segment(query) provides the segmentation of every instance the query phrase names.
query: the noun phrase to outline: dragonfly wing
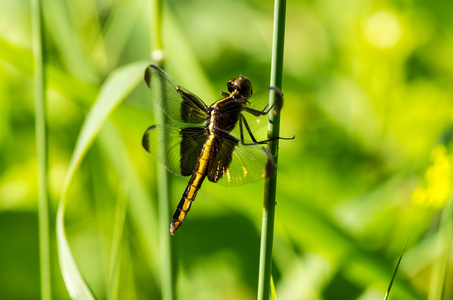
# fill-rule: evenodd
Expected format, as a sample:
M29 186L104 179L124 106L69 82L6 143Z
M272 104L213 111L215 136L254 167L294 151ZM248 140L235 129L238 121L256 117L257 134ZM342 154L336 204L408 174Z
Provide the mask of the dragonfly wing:
M282 108L283 102L283 95L278 87L267 87L256 92L252 94L252 95L248 100L245 106L254 110L263 111L268 109L269 100L271 93L275 94L275 107L278 111Z
M274 107L278 113L283 104L283 95L278 88L274 87L269 87L264 89L260 90L252 95L247 101L243 108L242 114L246 121L249 127L251 132L254 132L268 124L269 99L271 93L275 93L275 103ZM239 130L239 126L236 126L232 133L235 137L240 137Z
M165 166L173 174L181 176L188 176L192 174L204 143L208 137L203 127L194 127L182 128L170 125L155 125L148 128L143 137L142 141L143 147L155 157L155 159Z
M197 96L179 85L161 69L153 64L147 67L145 74L145 80L153 95L153 97L171 119L179 123L199 124L206 121L207 113L207 105Z
M268 150L263 145L257 144L244 145L237 139L230 135L221 138L217 138L215 145L216 156L210 169L208 175L208 179L213 182L230 186L253 182L273 175L274 169L274 162L272 157Z

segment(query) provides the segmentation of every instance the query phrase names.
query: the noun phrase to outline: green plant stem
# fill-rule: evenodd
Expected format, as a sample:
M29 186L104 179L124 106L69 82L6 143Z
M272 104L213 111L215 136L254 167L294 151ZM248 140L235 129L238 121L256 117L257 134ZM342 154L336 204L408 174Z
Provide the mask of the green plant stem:
M151 58L159 67L163 68L164 61L165 59L163 50L162 33L162 11L163 9L162 0L152 0L152 6L151 4L152 9L151 14L151 39L150 37L151 45Z
M437 238L438 239L437 244L439 254L433 266L431 282L428 296L428 300L439 300L444 299L445 289L451 249L451 244L453 236L453 192L442 211L439 230Z
M170 206L170 179L169 172L163 167L159 165L157 170L158 182L158 202L160 243L161 263L161 277L162 299L167 300L171 300L175 299L175 290L174 251L173 238L170 234L169 230L171 209Z
M171 179L169 173L164 166L158 165L157 170L159 226L160 242L161 268L161 279L162 299L167 300L172 300L176 298L175 293L175 285L174 240L170 235L169 230L171 209L170 206L171 192L170 194ZM165 56L164 56L162 38L162 0L153 0L152 5L153 9L152 14L153 23L151 32L152 50L151 56L156 64L163 68ZM161 124L168 122L168 118L155 101L154 107L156 122Z
M34 87L35 109L35 124L36 136L37 158L38 198L39 239L40 255L40 269L41 299L51 299L51 280L49 223L49 210L47 168L47 152L46 129L45 100L45 88L44 59L44 37L42 27L42 3L38 0L32 0L31 3L33 51L34 61Z
M263 209L260 253L259 272L258 295L259 300L269 300L272 260L272 256L276 195L276 186L278 158L277 152L279 141L276 139L267 144L274 158L274 162L276 167L274 175L270 178L266 178L265 187ZM273 45L272 52L271 86L276 86L282 88L283 59L284 51L285 18L286 14L286 0L275 0L274 13ZM270 112L269 116L268 139L279 137L280 114L276 113ZM270 102L271 106L275 100L275 95L271 93Z

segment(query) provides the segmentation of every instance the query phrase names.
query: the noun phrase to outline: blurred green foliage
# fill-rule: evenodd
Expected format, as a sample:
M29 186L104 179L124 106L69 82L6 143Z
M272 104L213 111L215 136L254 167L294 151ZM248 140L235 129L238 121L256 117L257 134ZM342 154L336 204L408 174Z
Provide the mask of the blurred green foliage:
M426 299L431 283L433 266L439 258L438 231L440 211L452 191L451 148L453 105L453 25L451 1L295 1L288 1L283 89L286 98L282 114L281 136L296 136L294 141L281 141L279 153L277 207L273 275L279 299L382 299L406 237L410 239L392 290L394 299ZM143 81L115 111L101 131L70 187L66 217L67 235L76 261L89 286L99 299L107 298L116 206L124 190L129 198L119 282L119 299L160 299L156 198L155 161L141 148L141 137L147 127L154 124L153 104ZM150 58L149 3L144 0L98 0L94 1L44 1L46 55L49 176L51 206L53 294L56 299L69 298L59 268L55 243L55 214L64 179L82 123L107 76L119 66ZM0 174L0 299L39 299L36 156L34 131L33 72L29 1L0 0ZM209 104L217 100L228 79L241 74L251 78L255 89L268 86L273 7L270 1L172 1L165 2L163 34L167 58L166 71L180 84L197 94ZM177 292L181 299L254 299L256 294L263 182L228 189L206 181L185 224L175 237L177 259ZM172 188L174 207L185 187L187 178L175 178ZM451 286L447 285L445 300L453 297Z

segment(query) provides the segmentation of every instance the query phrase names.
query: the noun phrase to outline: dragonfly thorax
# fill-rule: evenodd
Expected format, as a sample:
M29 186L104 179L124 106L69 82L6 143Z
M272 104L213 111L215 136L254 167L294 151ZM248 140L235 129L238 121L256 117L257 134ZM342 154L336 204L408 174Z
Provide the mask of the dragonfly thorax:
M210 106L208 110L208 119L207 128L214 128L226 132L231 132L234 128L239 119L242 110L245 103L244 101L239 101L233 96L231 96L218 101Z

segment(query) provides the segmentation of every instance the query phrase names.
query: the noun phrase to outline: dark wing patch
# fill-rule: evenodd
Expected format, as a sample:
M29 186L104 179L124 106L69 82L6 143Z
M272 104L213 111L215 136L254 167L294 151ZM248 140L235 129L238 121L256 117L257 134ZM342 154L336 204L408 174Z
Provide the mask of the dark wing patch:
M207 113L207 105L197 96L179 85L161 69L155 65L151 65L146 68L144 79L150 89L156 102L160 105L166 114L173 120L179 123L199 124L206 121Z
M202 148L208 136L203 127L194 127L182 128L170 125L155 125L148 128L143 137L142 142L143 146L148 152L152 154L157 161L162 164L173 174L181 176L187 176L192 174L199 156Z
M201 151L208 136L205 131L203 127L189 127L181 129L181 138L182 136L180 152L181 158L180 163L182 172L182 176L187 176L192 175L195 168L196 163L201 155Z

